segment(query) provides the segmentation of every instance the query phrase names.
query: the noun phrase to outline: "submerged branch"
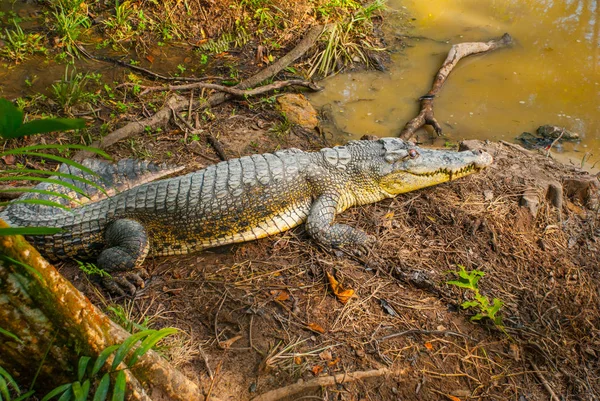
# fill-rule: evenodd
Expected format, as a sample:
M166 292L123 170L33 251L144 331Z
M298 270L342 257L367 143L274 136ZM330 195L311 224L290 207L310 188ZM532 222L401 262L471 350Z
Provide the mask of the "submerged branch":
M435 118L433 110L433 103L434 99L438 94L449 75L454 68L461 59L470 55L484 53L508 46L512 44L512 38L507 32L500 38L491 40L487 42L468 42L456 44L452 46L446 58L434 79L431 89L427 94L419 98L421 106L420 113L414 118L407 123L399 135L400 138L409 139L414 135L417 130L425 125L431 125L439 136L442 134L442 128Z

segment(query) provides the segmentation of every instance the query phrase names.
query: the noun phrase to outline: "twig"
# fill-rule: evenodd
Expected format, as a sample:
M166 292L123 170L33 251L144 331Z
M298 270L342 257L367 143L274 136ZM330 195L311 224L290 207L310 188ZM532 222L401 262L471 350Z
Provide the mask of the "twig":
M405 139L410 139L418 129L426 125L431 125L439 136L442 134L442 128L435 118L433 110L433 101L441 89L446 80L453 69L461 59L473 54L484 53L508 46L512 43L512 37L506 32L501 38L491 40L487 42L469 42L456 44L452 46L446 58L433 81L432 87L427 94L419 98L421 105L420 113L406 124L398 137Z
M472 341L476 341L475 339L467 335L460 333L452 331L444 330L427 330L415 329L406 330L401 332L394 333L380 338L378 341L382 341L401 336L413 334L419 334L440 335L449 335L468 339Z
M167 105L161 109L154 115L140 121L131 122L107 135L98 141L94 141L90 146L102 149L104 149L119 141L129 137L143 132L146 126L154 127L166 125L170 118L171 110L179 111L184 109L188 104L187 99L183 99L175 95L167 101ZM323 31L324 26L318 25L312 27L301 41L291 51L268 67L262 70L234 87L238 89L247 89L255 86L275 75L306 53L315 43ZM207 101L198 101L194 102L194 106L203 109L216 106L230 99L232 95L227 93L219 92L209 97ZM94 156L94 152L80 151L74 155L73 160L82 160Z
M221 85L199 82L190 84L178 85L171 85L151 87L146 87L140 94L140 96L157 91L169 91L186 90L198 88L202 88L211 89L230 94L236 97L240 97L253 96L290 86L301 86L306 87L315 91L319 91L323 89L311 81L297 80L289 80L287 81L277 81L270 84L247 90Z
M352 382L369 378L382 376L391 373L390 369L384 368L380 369L367 371L359 371L355 372L338 374L334 376L329 376L321 377L304 382L294 384L267 392L252 399L252 401L275 401L292 396L298 393L327 386Z
M565 131L564 127L561 131L560 135L553 141L547 149L546 157L548 157L550 156L550 152L553 146L561 139L565 132Z
M529 361L533 368L536 376L541 382L544 387L550 395L552 400L553 401L560 401L560 399L553 390L549 383L548 382L542 374L536 364L530 359L529 360Z

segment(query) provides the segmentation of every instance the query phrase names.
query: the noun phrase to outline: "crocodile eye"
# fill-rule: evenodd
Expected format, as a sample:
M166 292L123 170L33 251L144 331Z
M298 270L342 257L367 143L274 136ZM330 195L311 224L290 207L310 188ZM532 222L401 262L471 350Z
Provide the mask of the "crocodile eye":
M414 149L409 149L408 151L408 155L413 159L417 158L419 155L418 151Z

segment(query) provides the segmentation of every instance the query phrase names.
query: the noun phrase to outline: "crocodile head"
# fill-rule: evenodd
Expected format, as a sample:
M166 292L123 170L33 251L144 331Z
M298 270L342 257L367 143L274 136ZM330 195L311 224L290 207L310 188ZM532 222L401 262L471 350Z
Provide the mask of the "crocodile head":
M393 196L403 193L453 180L479 171L492 163L493 159L491 155L480 150L472 150L459 152L421 148L412 143L395 138L384 138L378 141L379 152L375 158L376 162L375 169L380 189L385 196Z

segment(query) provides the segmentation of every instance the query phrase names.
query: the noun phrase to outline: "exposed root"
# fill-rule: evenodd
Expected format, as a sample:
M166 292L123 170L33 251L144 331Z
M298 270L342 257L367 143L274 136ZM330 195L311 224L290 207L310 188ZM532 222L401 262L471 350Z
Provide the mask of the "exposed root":
M152 116L143 120L131 122L107 135L100 140L92 143L91 146L101 149L105 149L110 146L126 138L142 133L148 127L154 128L167 125L173 111L178 112L189 107L189 101L178 96L173 96L165 103L167 104ZM291 51L268 67L262 70L234 87L228 89L242 90L242 91L255 86L274 76L303 55L314 45L325 27L318 25L311 28L306 35ZM205 109L210 107L214 107L230 99L233 95L230 93L224 93L220 92L209 97L207 101L194 101L193 106L197 109ZM93 152L79 151L73 157L74 160L82 160L94 156Z
M417 130L425 125L431 125L439 136L442 134L442 128L435 118L433 110L433 101L441 89L446 80L453 69L461 59L470 55L492 51L512 44L512 37L506 32L501 38L491 40L487 42L468 42L456 44L451 47L447 57L443 63L436 76L429 92L425 95L419 98L421 105L421 110L419 114L407 123L399 135L400 138L409 139L414 135Z
M320 377L306 382L296 383L292 385L270 391L251 399L254 401L274 401L289 397L302 392L317 389L321 387L330 386L340 384L347 383L374 377L379 377L391 373L391 369L383 368L381 369L365 371L360 371L349 373L343 373L331 376Z
M308 88L315 91L319 91L323 89L312 82L301 80L289 80L287 81L277 81L267 85L252 89L239 89L235 87L230 87L222 85L200 82L190 84L178 85L173 85L150 87L143 87L144 89L140 94L140 96L151 92L162 91L188 90L198 88L212 89L232 95L236 97L246 97L259 95L290 86L300 86Z

